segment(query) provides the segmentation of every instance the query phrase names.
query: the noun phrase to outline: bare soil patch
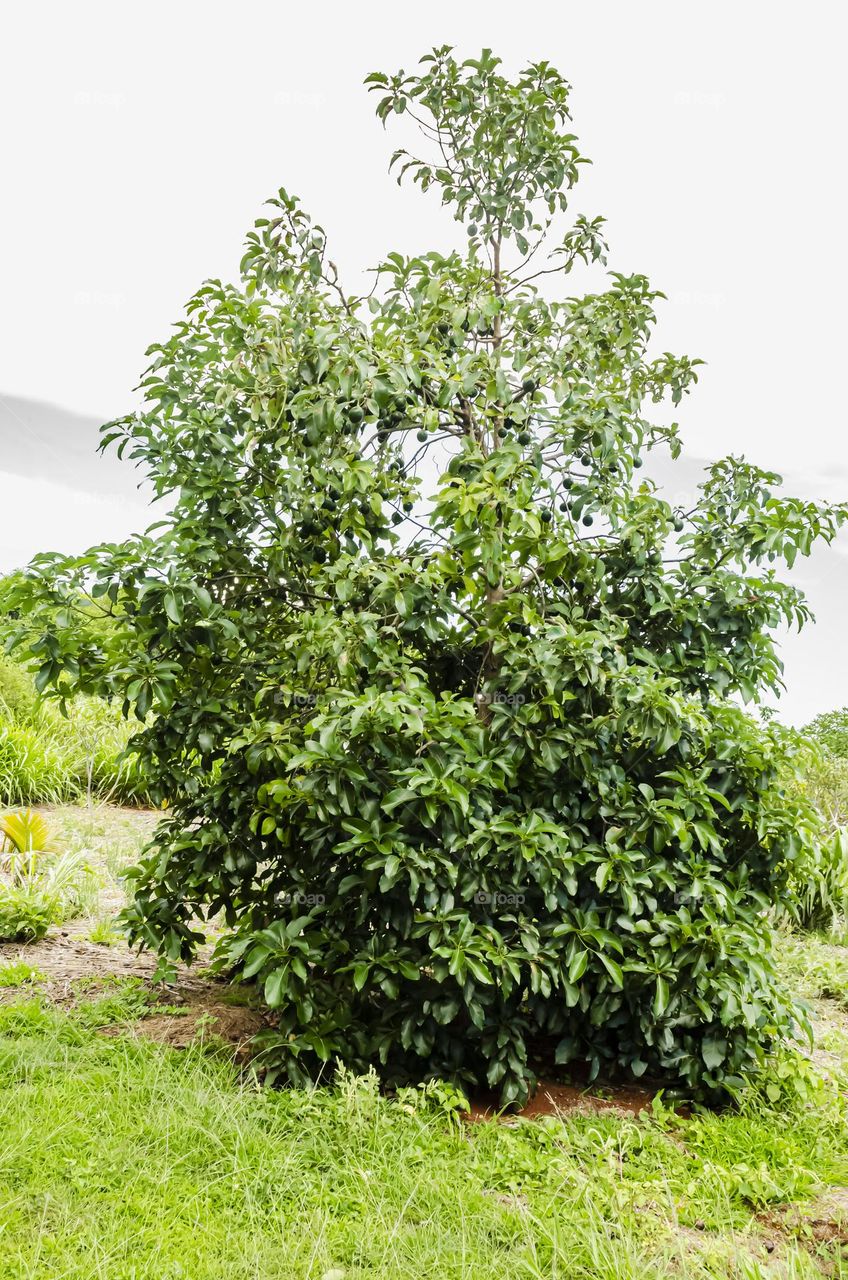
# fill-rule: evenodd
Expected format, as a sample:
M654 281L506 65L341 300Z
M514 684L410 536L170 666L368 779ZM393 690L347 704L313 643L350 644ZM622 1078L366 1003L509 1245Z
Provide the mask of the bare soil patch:
M54 931L38 943L0 943L0 965L23 961L43 976L36 987L50 1002L67 1009L107 988L114 980L136 979L149 989L152 1010L132 1023L103 1027L103 1035L135 1034L173 1048L185 1048L203 1038L232 1045L240 1062L250 1058L250 1041L268 1022L263 1012L244 1003L243 992L187 966L179 966L173 982L155 982L156 957L148 953L135 953L122 943L109 946L94 944L86 937L91 921L76 921ZM21 987L0 988L0 1003L20 999ZM212 948L201 949L201 964Z
M519 1118L540 1118L565 1114L576 1111L589 1112L613 1111L619 1114L637 1115L650 1108L654 1095L650 1090L630 1085L610 1085L596 1091L574 1085L541 1080L533 1096L520 1110L503 1114L502 1119L507 1122ZM500 1115L501 1109L493 1099L482 1098L471 1101L468 1119L473 1122L490 1120Z
M102 1034L135 1034L174 1048L185 1048L201 1039L229 1043L242 1061L250 1056L250 1040L267 1022L265 1015L245 1002L245 992L203 972L212 952L211 943L199 949L195 966L178 965L173 982L154 981L158 958L153 953L132 951L118 936L110 945L91 940L94 927L112 922L126 902L126 892L122 877L124 869L135 861L162 815L157 811L100 804L39 807L58 847L84 848L88 861L102 879L94 916L80 918L51 929L45 938L35 943L0 942L0 966L23 962L38 973L38 980L26 985L59 1007L69 1008L107 991L117 981L134 980L143 984L148 993L150 1011L131 1021L103 1027ZM0 1003L20 999L21 986L0 987Z
M60 1003L73 998L73 985L82 979L112 977L151 979L156 967L156 957L148 953L136 954L122 942L108 946L91 942L88 938L92 923L89 919L65 923L60 929L52 929L45 938L34 943L0 942L0 965L22 960L40 971L47 980L43 988L51 1000ZM0 989L0 999L10 992ZM190 982L189 970L184 979Z
M174 1049L185 1049L196 1042L213 1040L217 1043L226 1043L234 1049L237 1062L247 1062L252 1055L251 1040L268 1023L260 1011L249 1007L225 1003L212 991L206 993L194 992L180 1012L152 1013L125 1027L105 1027L102 1034L113 1035L130 1033ZM173 993L168 993L167 999L173 1001Z
M779 1207L759 1216L758 1220L765 1226L777 1233L797 1239L802 1243L830 1245L848 1247L848 1187L834 1186L829 1188L809 1204Z

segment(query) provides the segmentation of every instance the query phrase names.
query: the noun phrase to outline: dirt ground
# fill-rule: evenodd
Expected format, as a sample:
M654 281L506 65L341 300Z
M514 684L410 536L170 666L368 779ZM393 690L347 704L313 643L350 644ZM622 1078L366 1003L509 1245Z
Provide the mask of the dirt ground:
M103 1034L134 1033L174 1048L184 1048L199 1038L212 1036L233 1046L240 1060L249 1057L249 1041L268 1023L263 1013L243 1002L243 996L223 982L202 974L203 955L195 969L180 966L173 982L153 982L157 959L148 953L136 954L121 942L108 946L95 944L86 937L91 921L70 922L35 944L0 943L0 966L23 961L44 977L37 986L47 999L61 1007L71 1007L82 998L90 999L102 987L105 991L114 980L137 979L149 989L151 1012L126 1026L105 1028ZM20 987L0 988L0 1002L20 997Z

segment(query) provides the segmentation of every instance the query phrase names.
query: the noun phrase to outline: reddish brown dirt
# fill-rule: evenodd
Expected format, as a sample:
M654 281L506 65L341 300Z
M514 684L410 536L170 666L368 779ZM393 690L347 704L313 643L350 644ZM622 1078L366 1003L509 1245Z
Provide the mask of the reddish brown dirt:
M560 1115L576 1111L592 1112L611 1111L636 1115L650 1108L654 1094L649 1090L633 1086L614 1086L604 1087L603 1093L596 1093L584 1088L542 1080L533 1096L526 1105L517 1112L505 1113L500 1117L506 1122L518 1118L537 1118ZM501 1110L493 1100L480 1099L472 1102L468 1117L473 1122L488 1120L500 1115Z
M595 1094L572 1085L556 1084L542 1081L533 1097L523 1109L521 1114L527 1116L544 1116L577 1109L625 1111L636 1116L650 1107L654 1094L648 1090L633 1086L617 1086L605 1088L603 1094Z

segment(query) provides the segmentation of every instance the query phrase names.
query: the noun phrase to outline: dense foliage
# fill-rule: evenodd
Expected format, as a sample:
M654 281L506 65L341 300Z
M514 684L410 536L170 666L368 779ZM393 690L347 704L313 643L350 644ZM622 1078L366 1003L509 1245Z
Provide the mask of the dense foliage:
M145 803L147 796L137 757L126 751L133 733L139 726L134 717L122 718L120 706L83 694L67 698L62 709L41 696L46 683L44 673L33 674L32 663L21 662L1 650L13 640L18 610L12 606L20 580L17 575L0 580L0 807L24 804L55 804L83 798L132 804ZM104 639L108 631L101 613L83 593L75 603L87 620L92 639ZM51 628L67 626L69 615L64 605L50 621Z
M419 126L432 160L396 152L398 170L439 193L466 231L462 251L385 258L368 299L349 294L327 254L327 234L282 190L249 236L239 284L204 283L171 338L151 350L144 411L109 426L103 440L143 467L169 506L160 526L120 546L102 546L79 558L41 557L13 594L45 687L116 696L150 724L134 739L157 800L171 806L137 875L131 935L173 960L192 955L204 917L225 915L224 961L260 983L278 1021L266 1047L267 1066L298 1081L336 1057L359 1068L374 1061L393 1080L441 1075L498 1086L505 1101L525 1095L538 1058L673 1077L706 1094L736 1087L794 1020L772 971L766 909L783 892L812 820L806 800L783 785L794 755L777 726L761 726L735 704L781 684L772 628L808 617L804 601L771 567L833 537L847 510L778 496L780 477L733 457L713 465L692 511L674 510L638 473L650 449L679 450L678 429L660 403L678 404L696 376L696 361L647 350L658 294L643 276L613 272L580 296L551 298L557 279L606 263L601 218L570 217L571 194L584 161L569 124L567 83L544 62L507 81L491 53L460 65L442 48L415 75L371 76L380 118ZM96 628L84 592L110 623Z
M820 714L806 727L805 732L823 747L828 753L841 759L848 759L848 708L843 708Z
M818 817L816 838L807 842L790 870L788 910L796 924L805 929L830 929L848 921L848 761L803 741L793 760L792 774L786 785L811 803Z
M0 716L3 720L19 722L31 718L37 708L37 693L32 675L22 666L0 652Z

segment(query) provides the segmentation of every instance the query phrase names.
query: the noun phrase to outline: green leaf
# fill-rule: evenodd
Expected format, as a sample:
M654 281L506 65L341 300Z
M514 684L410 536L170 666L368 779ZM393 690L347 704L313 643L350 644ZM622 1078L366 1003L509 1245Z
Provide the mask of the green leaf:
M166 614L170 621L177 625L181 624L183 620L182 610L173 592L168 591L164 594L163 601Z
M624 978L622 969L620 965L610 957L602 952L600 952L597 957L614 981L617 987L621 988L624 983Z
M583 949L576 952L569 965L568 970L568 978L570 983L577 983L586 971L589 957L589 952Z
M723 1037L713 1036L708 1036L703 1039L701 1049L703 1060L708 1069L712 1071L717 1070L725 1059L727 1051L726 1041Z

